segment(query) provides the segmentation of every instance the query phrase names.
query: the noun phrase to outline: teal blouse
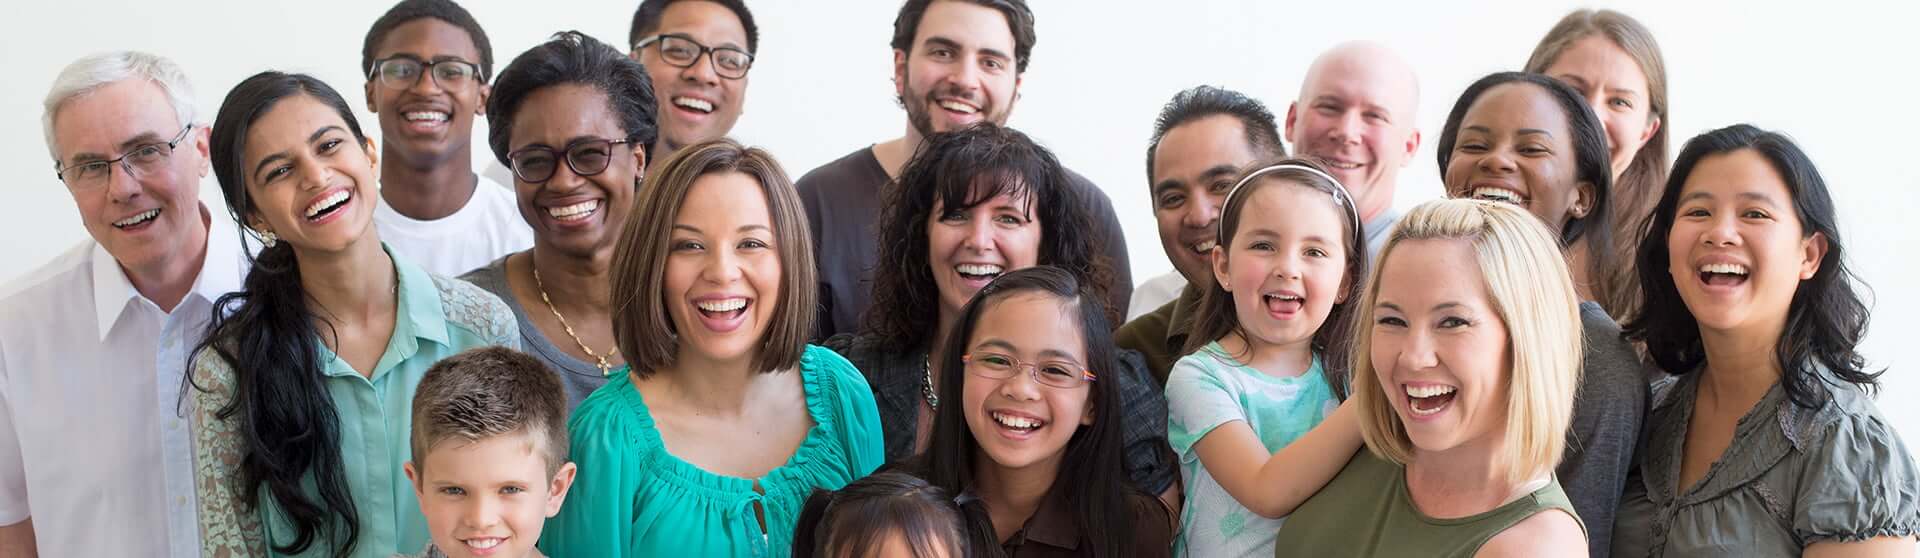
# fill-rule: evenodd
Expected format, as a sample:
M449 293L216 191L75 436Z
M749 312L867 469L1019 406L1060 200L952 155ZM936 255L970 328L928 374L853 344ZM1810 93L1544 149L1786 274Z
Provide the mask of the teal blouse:
M418 551L429 543L428 531L412 486L401 470L410 457L411 401L421 377L436 361L470 348L494 345L519 348L518 324L508 308L493 295L462 281L434 276L390 250L397 278L396 319L390 340L371 374L363 376L323 345L318 348L324 383L339 421L340 450L347 487L359 516L359 535L352 556L358 558L386 558L397 553ZM255 513L248 513L235 479L242 448L236 417L221 421L215 414L231 397L234 379L231 364L208 349L195 356L193 370L197 384L208 389L192 392L197 503L204 556L284 556L270 551L268 543L286 544L294 539L292 527L270 495L262 489ZM323 536L299 556L327 556L338 542Z
M860 372L837 353L809 344L802 355L800 366L807 408L815 424L789 461L755 480L709 473L668 453L648 409L625 368L580 404L570 420L571 458L578 466L577 478L560 513L547 522L539 547L550 556L704 556L789 557L797 515L813 489L838 489L872 471L884 462L883 439L873 394ZM764 535L754 514L755 502L764 509L767 526ZM764 493L753 490L757 480Z

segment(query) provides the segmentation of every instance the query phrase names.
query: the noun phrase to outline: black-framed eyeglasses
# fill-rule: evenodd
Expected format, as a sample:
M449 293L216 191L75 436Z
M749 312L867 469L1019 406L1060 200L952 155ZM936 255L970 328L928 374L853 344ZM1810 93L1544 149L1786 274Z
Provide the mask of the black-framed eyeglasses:
M117 162L131 178L137 179L161 168L180 142L184 141L194 124L187 124L171 141L140 145L113 159L88 161L64 167L56 167L56 176L70 188L77 191L88 191L103 187L110 182L111 170Z
M707 47L684 35L664 34L645 38L632 45L632 51L637 52L650 45L658 44L658 48L661 59L674 66L682 68L688 68L694 65L702 55L710 54L710 62L715 73L723 78L732 79L744 78L752 66L754 55L744 50L731 46Z
M404 89L413 87L423 74L431 73L438 86L444 89L463 89L483 79L480 75L480 68L477 64L457 59L446 59L431 61L424 61L411 56L397 56L375 61L369 80L377 79L389 88Z
M1060 389L1072 389L1097 380L1096 375L1077 364L1068 360L1052 359L1033 362L1024 362L1014 356L1002 353L986 351L976 351L962 356L962 360L969 372L978 376L995 379L1008 379L1025 370L1037 383Z
M574 174L584 177L596 175L606 170L615 156L614 146L631 143L628 139L613 140L593 138L577 140L560 149L543 146L528 146L509 153L508 160L512 171L519 180L531 184L543 183L553 178L563 154L565 163Z

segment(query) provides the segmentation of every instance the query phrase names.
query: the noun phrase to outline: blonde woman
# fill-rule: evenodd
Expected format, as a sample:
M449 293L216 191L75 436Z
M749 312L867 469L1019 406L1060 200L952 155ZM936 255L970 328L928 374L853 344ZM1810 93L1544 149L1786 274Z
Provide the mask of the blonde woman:
M1439 200L1416 207L1389 234L1359 306L1362 318L1353 353L1354 398L1367 451L1356 454L1332 482L1297 509L1280 530L1276 548L1282 555L1586 556L1586 534L1552 471L1563 453L1580 368L1581 330L1571 278L1554 236L1533 216L1515 205L1473 200Z

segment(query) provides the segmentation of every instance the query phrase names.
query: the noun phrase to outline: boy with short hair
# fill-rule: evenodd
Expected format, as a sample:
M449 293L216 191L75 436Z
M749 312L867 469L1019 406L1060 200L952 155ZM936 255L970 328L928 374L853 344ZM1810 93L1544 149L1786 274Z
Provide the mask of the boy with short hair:
M556 375L534 358L503 346L473 349L437 362L423 377L413 399L412 459L403 468L415 489L433 541L420 557L496 556L506 558L541 557L535 546L546 518L557 514L575 477L576 466L567 460L569 448L564 393Z

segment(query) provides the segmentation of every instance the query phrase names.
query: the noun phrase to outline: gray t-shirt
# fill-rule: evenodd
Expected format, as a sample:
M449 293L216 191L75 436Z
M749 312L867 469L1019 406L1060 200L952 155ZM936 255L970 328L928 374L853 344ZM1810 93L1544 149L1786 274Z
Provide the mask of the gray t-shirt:
M573 357L560 349L533 325L521 304L512 293L507 281L505 263L508 256L504 256L484 266L469 272L459 278L499 297L512 311L520 330L522 350L544 363L559 376L566 395L569 415L587 396L607 382L596 365ZM615 367L612 373L619 373L621 368ZM547 311L543 306L535 310Z
M864 147L809 172L795 182L809 220L819 274L819 311L815 333L817 341L842 333L859 332L862 316L871 302L872 288L870 270L875 266L877 233L873 229L883 209L883 188L892 182L870 147ZM1133 287L1124 235L1108 196L1080 174L1066 170L1070 180L1093 206L1090 211L1107 240L1105 252L1115 283L1108 286L1109 298L1124 312L1131 297Z
M1590 557L1608 557L1615 514L1635 457L1635 448L1647 408L1649 371L1631 344L1621 338L1619 325L1595 301L1583 301L1578 305L1583 332L1583 371L1577 391L1572 423L1562 461L1556 470L1558 480L1587 529Z

